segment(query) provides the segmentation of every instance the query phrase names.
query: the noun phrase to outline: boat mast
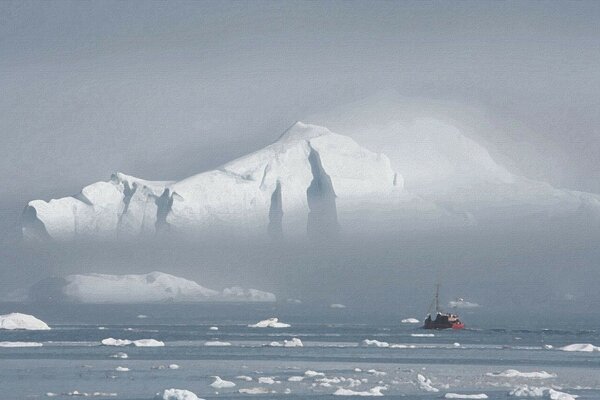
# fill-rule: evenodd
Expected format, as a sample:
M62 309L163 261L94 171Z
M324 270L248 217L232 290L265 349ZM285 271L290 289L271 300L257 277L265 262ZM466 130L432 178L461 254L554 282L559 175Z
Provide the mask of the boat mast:
M439 313L439 288L440 284L438 282L436 285L435 305L436 314Z

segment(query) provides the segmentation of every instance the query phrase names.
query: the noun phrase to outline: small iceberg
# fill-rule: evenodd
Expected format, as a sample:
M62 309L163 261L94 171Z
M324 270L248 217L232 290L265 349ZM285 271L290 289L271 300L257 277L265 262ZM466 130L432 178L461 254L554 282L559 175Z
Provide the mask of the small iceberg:
M0 342L0 347L12 348L21 347L39 347L43 346L43 344L38 342L18 342L2 341L4 342Z
M119 366L115 368L115 371L122 372L126 372L130 371L130 369L126 367Z
M544 393L547 388L541 387L537 387L525 385L522 385L515 388L509 392L509 396L520 397L540 397L544 396Z
M285 340L282 342L277 342L275 341L270 343L269 346L274 347L303 347L303 345L302 341L298 338L293 338L290 340Z
M222 379L218 376L214 376L213 375L214 381L210 386L216 389L227 388L235 387L236 385L234 382L228 381Z
M488 396L485 394L464 394L450 393L446 393L444 397L447 399L488 399Z
M375 347L386 348L390 347L390 343L381 341L375 340L366 339L361 342L361 346L368 347Z
M208 341L204 343L204 346L214 347L218 347L231 346L231 344L230 342L218 341Z
M292 325L280 322L278 318L272 317L274 318L269 318L265 320L259 321L258 323L254 324L248 325L248 327L255 328L287 328L291 326Z
M439 392L439 389L433 387L432 381L428 378L421 374L417 374L417 383L420 389L421 389L428 392Z
M13 330L50 330L50 327L46 323L31 315L19 313L8 313L10 314L0 315L0 329Z
M347 307L343 304L337 303L335 303L330 305L330 308L335 309L343 309Z
M137 347L161 347L165 346L164 342L153 339L141 339L132 341L127 339L122 339L106 338L101 341L102 345L109 346L117 346L119 347L133 345Z
M128 358L128 354L123 352L119 352L110 356L111 358L126 359Z
M401 320L401 323L408 324L417 324L421 322L418 319L414 318L406 318Z
M548 394L551 400L573 400L579 397L580 396L574 395L573 395L563 392L558 391L554 389L548 389Z
M272 392L268 389L263 387L255 387L253 388L247 388L239 389L238 392L242 394L268 394Z
M575 343L577 344L573 344L565 346L560 348L560 350L570 352L589 352L600 351L600 346L595 346L589 343Z
M500 372L490 372L485 374L488 376L494 377L517 378L545 379L555 378L557 374L552 374L545 371L521 372L514 369L510 369Z
M192 392L187 390L179 389L165 389L162 394L157 394L156 398L163 400L204 400L199 398Z
M220 329L216 326L212 326L208 328L210 329L209 330L213 331L217 331Z
M349 389L342 388L338 388L333 394L337 396L375 396L379 397L380 396L384 396L382 392L383 390L387 390L387 386L377 386L372 388L367 391L356 391Z
M259 377L258 379L258 383L272 385L278 382L273 378L275 377Z
M317 377L324 377L325 375L324 373L311 370L306 370L304 374L305 376L310 378Z

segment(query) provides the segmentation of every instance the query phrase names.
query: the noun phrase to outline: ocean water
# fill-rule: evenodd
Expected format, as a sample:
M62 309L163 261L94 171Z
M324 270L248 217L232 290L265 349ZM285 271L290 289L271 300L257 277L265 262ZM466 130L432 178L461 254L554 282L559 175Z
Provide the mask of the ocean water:
M332 309L325 305L278 304L170 304L152 305L0 304L0 314L16 311L35 315L53 327L51 331L0 331L0 342L41 342L44 346L31 348L0 348L0 391L2 399L75 398L85 395L100 399L154 399L157 393L169 388L187 389L206 399L228 398L311 399L338 398L332 394L341 387L362 393L380 385L384 397L412 399L440 399L447 393L472 394L484 393L491 399L507 399L510 391L520 385L550 387L586 399L600 399L600 353L566 352L557 348L574 343L590 343L600 346L600 321L579 316L557 318L551 315L524 316L519 319L488 314L483 310L464 310L461 315L468 328L462 331L424 331L417 325L399 323L402 318L423 316L401 311L381 313L349 308ZM153 338L165 342L165 347L103 346L100 341L108 337L133 340ZM546 371L553 376L545 379L520 377L489 376L512 368L521 372ZM247 325L269 317L279 317L281 321L291 324L290 328L251 328ZM288 340L295 337L301 339L305 347L289 348L268 346L270 342ZM361 343L366 339L405 345L405 348L364 347ZM214 375L235 382L236 387L219 389L211 387ZM418 374L424 375L439 392L427 392L418 383ZM245 388L264 388L264 394L243 394L238 391ZM229 342L230 346L208 347L204 343L215 340ZM258 383L260 377L273 377L274 384ZM324 374L316 377L305 376L309 369ZM120 352L128 354L127 360L110 357ZM304 376L302 382L287 381L292 376ZM253 379L249 382L238 377L243 375ZM126 367L130 371L117 371L116 367ZM170 364L177 364L179 369L169 369ZM435 336L418 336L431 332Z

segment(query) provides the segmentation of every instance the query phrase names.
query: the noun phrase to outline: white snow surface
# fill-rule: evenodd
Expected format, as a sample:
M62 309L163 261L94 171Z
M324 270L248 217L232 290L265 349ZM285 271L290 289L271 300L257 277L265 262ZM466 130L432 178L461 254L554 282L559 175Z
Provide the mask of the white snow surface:
M178 389L165 389L162 393L157 395L157 398L164 400L203 400L199 398L194 393L188 390Z
M105 274L85 274L69 275L65 277L66 283L62 290L68 300L87 303L140 303L179 302L224 301L246 301L271 302L276 300L274 294L253 289L244 289L237 287L225 289L221 292L203 287L194 281L157 271L144 274L113 275Z
M247 326L249 327L256 328L287 328L291 326L291 325L286 323L280 322L278 318L273 317L265 320L261 320L255 324L251 324Z
M20 313L10 313L8 314L0 315L0 329L15 330L49 330L50 328L46 323L31 315Z

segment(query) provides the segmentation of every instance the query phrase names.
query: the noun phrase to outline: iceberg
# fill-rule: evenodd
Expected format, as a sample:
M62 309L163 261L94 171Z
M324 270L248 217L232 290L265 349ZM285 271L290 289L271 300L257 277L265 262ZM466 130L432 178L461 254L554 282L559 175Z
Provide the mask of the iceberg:
M53 293L53 299L57 300L87 303L145 303L178 302L231 301L238 302L273 302L277 299L274 294L254 289L245 289L238 287L225 289L221 292L203 287L194 281L162 272L156 271L145 274L111 275L94 273L69 275L62 279L51 278L40 282L31 288L32 296L39 296L38 286L43 284L46 290Z
M50 330L50 327L46 323L31 315L19 313L9 313L11 314L0 315L0 329L13 330Z
M575 343L577 344L573 344L565 346L560 348L560 350L570 352L589 352L600 351L600 346L596 346L588 343L582 344L584 343Z
M421 374L417 374L417 383L420 389L421 389L428 392L439 392L439 389L433 387L432 381L428 378Z
M388 388L385 386L377 386L372 388L367 391L355 391L350 389L342 388L338 388L333 394L337 396L374 396L379 397L385 395L381 392Z
M421 322L418 319L414 318L406 318L401 320L401 323L408 324L417 324Z
M269 318L265 320L260 321L255 324L248 325L248 327L255 328L287 328L291 326L290 324L279 322L278 318L272 317L274 318Z
M43 346L43 344L38 342L17 342L7 341L3 341L1 342L0 343L0 347L12 348L23 347L39 347Z
M199 398L192 392L187 390L179 389L165 389L161 394L157 394L156 398L163 400L204 400Z
M444 397L447 399L488 399L488 396L485 394L464 394L450 393L446 393Z
M508 369L501 372L489 372L485 375L493 377L518 378L525 378L540 379L544 379L555 378L556 374L549 373L545 371L521 372L514 369Z
M231 388L236 386L235 382L227 381L222 379L218 376L214 376L214 381L210 386L217 389L226 388Z

